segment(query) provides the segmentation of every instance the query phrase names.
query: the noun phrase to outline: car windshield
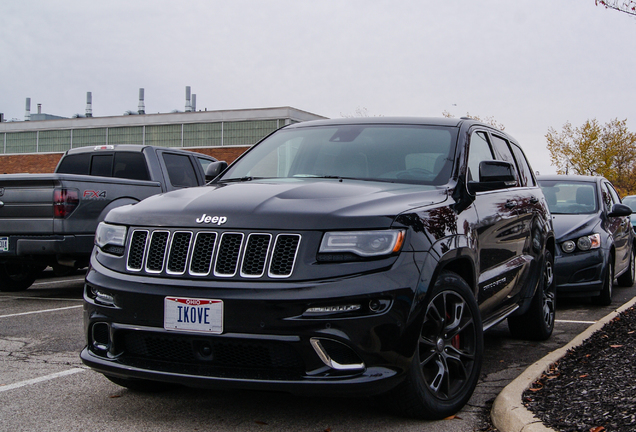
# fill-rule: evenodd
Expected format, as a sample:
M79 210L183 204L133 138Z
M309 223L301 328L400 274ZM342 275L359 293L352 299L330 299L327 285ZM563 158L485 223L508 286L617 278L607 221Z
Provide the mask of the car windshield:
M218 182L263 178L337 178L435 185L447 184L451 172L457 129L453 127L443 127L412 125L355 125L318 126L284 129L278 131L256 146L233 164Z
M596 190L595 183L587 182L540 180L539 182L547 201L549 209L552 214L587 214L597 212L597 207Z
M630 207L634 213L636 210L636 196L627 196L629 197L625 197L622 201L622 203Z

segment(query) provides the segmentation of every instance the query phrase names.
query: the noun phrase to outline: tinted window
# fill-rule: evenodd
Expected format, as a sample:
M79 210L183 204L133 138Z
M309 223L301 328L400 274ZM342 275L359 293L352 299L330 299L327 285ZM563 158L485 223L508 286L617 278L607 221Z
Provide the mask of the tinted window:
M488 142L487 137L483 132L476 132L471 135L469 153L467 176L468 181L479 181L479 165L481 161L493 160L492 151Z
M422 126L418 125L388 125L352 125L313 127L279 130L247 153L229 169L220 181L244 177L263 178L295 177L300 178L343 178L431 185L447 184L450 175L457 133L456 128Z
M89 173L90 160L91 154L89 153L82 153L80 154L68 155L63 158L56 172L60 173L75 174L81 174L88 175Z
M163 153L163 157L171 184L175 187L188 187L197 186L198 184L194 168L188 156L169 153Z
M525 156L520 148L516 145L512 144L511 147L517 162L517 166L519 171L519 175L522 186L536 186L534 179L532 175L532 171Z
M113 177L140 180L150 180L144 156L140 153L126 152L120 152L115 154L115 159Z
M105 154L103 155L93 155L91 167L91 175L96 176L105 176L110 177L112 174L112 166L113 154Z

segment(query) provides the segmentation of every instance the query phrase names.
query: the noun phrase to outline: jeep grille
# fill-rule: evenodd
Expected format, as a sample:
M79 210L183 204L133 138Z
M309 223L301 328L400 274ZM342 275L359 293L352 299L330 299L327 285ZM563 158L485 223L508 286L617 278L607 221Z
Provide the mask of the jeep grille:
M204 277L212 275L219 278L230 278L238 275L242 278L260 278L266 275L271 278L286 278L292 275L301 239L300 234L286 233L273 234L268 233L219 232L211 231L192 231L138 228L133 230L128 242L127 271L144 272L149 274L186 275L197 277Z

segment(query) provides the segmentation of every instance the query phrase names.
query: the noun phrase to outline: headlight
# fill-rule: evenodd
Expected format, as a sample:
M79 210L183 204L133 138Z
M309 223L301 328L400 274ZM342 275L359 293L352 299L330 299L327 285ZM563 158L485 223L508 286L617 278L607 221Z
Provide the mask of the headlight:
M582 251L587 251L593 249L599 248L601 243L600 238L600 234L596 233L588 236L583 236L579 238L575 241L571 240L562 243L561 247L564 252L569 253L573 252L577 248Z
M98 247L102 248L107 245L119 246L123 247L125 245L126 235L126 227L124 226L114 225L108 224L104 222L100 222L96 230L95 243Z
M364 257L371 257L385 255L399 251L404 243L404 230L383 230L381 231L362 231L340 232L327 232L323 237L319 252L322 253L352 253Z

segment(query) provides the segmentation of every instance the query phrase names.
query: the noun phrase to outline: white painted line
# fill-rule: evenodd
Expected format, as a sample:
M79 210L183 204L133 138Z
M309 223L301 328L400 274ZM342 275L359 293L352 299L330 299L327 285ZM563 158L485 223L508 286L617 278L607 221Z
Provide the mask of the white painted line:
M585 321L567 320L555 320L555 322L562 323L584 324L594 324L597 322L595 321Z
M4 318L20 316L34 314L50 312L79 308L83 306L84 305L74 305L76 306L71 306L58 308L42 310L26 312L13 314L4 315L0 315L0 318Z
M69 279L61 280L56 280L41 282L37 282L33 284L32 285L32 286L45 285L55 284L71 282L75 282L84 281L84 277L80 277L80 278Z
M12 384L6 385L0 385L0 392L7 391L26 386L35 384L46 381L55 379L61 377L85 371L87 369L79 368L71 369L41 377L23 381Z

